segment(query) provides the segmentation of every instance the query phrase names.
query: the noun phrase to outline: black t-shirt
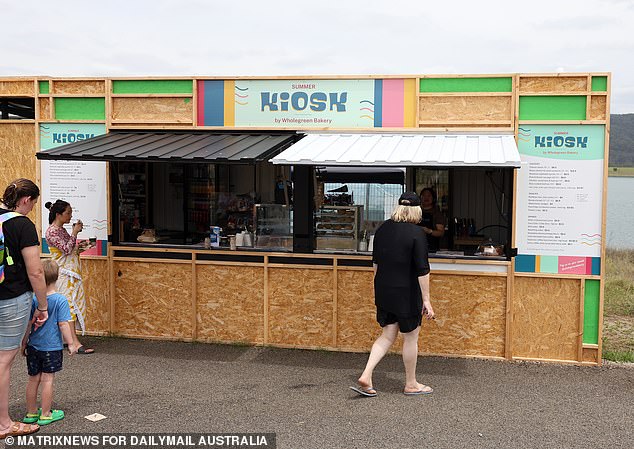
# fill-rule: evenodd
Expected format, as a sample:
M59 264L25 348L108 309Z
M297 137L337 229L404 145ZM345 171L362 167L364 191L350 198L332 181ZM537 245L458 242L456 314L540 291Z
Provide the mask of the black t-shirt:
M441 224L444 228L445 222L444 216L437 206L432 209L428 210L422 209L422 219L419 225L423 227L426 227L434 231L437 229L437 225ZM437 252L440 247L440 238L434 236L430 234L426 234L427 239L428 243L428 248L429 252Z
M0 261L0 263L5 263L4 269L5 279L0 285L0 300L10 299L32 290L21 251L24 248L32 246L39 246L39 241L35 225L25 216L13 218L7 221L2 225L5 243L5 258L6 260L7 248L13 260L14 264L10 266L6 265L6 261ZM0 215L11 211L0 208Z
M422 297L418 277L428 274L430 270L428 259L427 240L423 229L415 224L398 222L387 220L377 229L374 237L373 250L373 263L377 263L377 272L374 279L375 295L375 304L382 309L401 317L412 317L422 314Z

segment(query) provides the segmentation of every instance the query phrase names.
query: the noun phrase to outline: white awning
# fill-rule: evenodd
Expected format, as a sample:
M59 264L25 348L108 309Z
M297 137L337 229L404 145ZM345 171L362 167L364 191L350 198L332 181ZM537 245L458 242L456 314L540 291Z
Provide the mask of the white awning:
M345 134L323 133L308 133L305 137L272 159L272 164L299 165L356 166L405 166L492 167L520 167L521 161L518 149L513 135L477 133L461 134L427 134L349 133Z

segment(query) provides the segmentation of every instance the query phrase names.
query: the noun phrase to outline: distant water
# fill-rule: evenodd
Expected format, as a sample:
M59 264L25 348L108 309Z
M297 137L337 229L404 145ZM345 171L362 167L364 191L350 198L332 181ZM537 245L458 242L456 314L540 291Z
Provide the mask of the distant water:
M606 229L607 247L612 248L623 248L634 249L634 177L608 177L608 184L607 217Z

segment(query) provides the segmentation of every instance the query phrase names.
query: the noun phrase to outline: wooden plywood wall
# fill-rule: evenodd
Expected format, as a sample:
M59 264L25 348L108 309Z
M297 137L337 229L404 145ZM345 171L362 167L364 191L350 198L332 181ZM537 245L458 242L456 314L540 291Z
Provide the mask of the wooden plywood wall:
M141 123L145 122L162 123L172 123L191 124L193 120L193 101L189 98L174 98L152 97L148 98L124 97L112 97L112 120L113 124L120 123Z
M33 97L35 93L35 85L34 80L0 80L0 95L20 97L28 96L29 97Z
M52 87L51 94L68 95L78 95L82 96L87 95L105 95L105 80L55 80L51 82Z
M262 344L264 340L264 272L263 267L207 265L198 265L197 270L197 340L206 341L244 342L258 344Z
M521 76L519 82L519 89L521 93L585 93L588 89L588 76L573 76L567 77L561 76L551 77L527 77Z
M27 178L36 181L36 161L35 157L36 149L36 140L35 125L32 123L0 123L0 168L0 197L3 193L9 182L17 178Z
M109 290L110 282L107 259L82 259L82 274L86 299L86 329L88 333L99 334L105 334L109 333L110 323L110 311Z
M421 331L421 339L418 350L423 353L473 355L496 357L503 357L505 346L507 278L503 277L433 274L431 278L431 297L436 317L434 321L424 321Z
M276 268L269 268L269 312L269 343L302 347L332 347L333 323L333 274L332 270L300 268Z
M193 334L192 318L193 308L191 299L192 285L192 269L190 263L180 264L157 261L141 261L131 262L114 260L115 307L115 334L124 336L147 337L157 337L167 339L191 339Z
M512 353L514 357L558 360L575 361L578 357L578 348L580 328L579 318L580 296L580 280L574 279L559 279L524 277L516 277L514 281L511 327L512 337Z
M497 124L510 126L513 116L512 99L511 95L503 96L435 96L422 96L419 100L419 120L421 124L429 125L433 123L441 124L456 124L478 126L482 124Z
M374 302L373 271L347 271L340 268L337 274L338 278L337 285L337 347L346 350L357 350L368 351L381 331L376 319L376 308Z

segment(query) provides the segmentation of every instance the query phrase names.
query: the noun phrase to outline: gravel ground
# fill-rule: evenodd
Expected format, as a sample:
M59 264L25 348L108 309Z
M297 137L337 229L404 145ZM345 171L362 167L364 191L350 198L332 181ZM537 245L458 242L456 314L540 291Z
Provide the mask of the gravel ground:
M56 378L55 407L65 410L66 418L42 429L38 435L68 433L195 432L199 433L276 432L277 448L588 448L634 448L634 370L620 364L607 364L602 367L563 366L551 364L421 357L418 365L419 381L434 386L433 396L407 397L402 394L403 367L399 355L388 355L375 371L374 384L380 394L374 398L361 398L350 390L365 363L366 355L256 347L150 341L110 338L84 338L86 344L96 347L96 354L65 357L65 368ZM20 358L13 367L9 413L16 419L25 413L24 391L27 378L24 359ZM108 418L98 422L89 422L84 416L99 412Z

